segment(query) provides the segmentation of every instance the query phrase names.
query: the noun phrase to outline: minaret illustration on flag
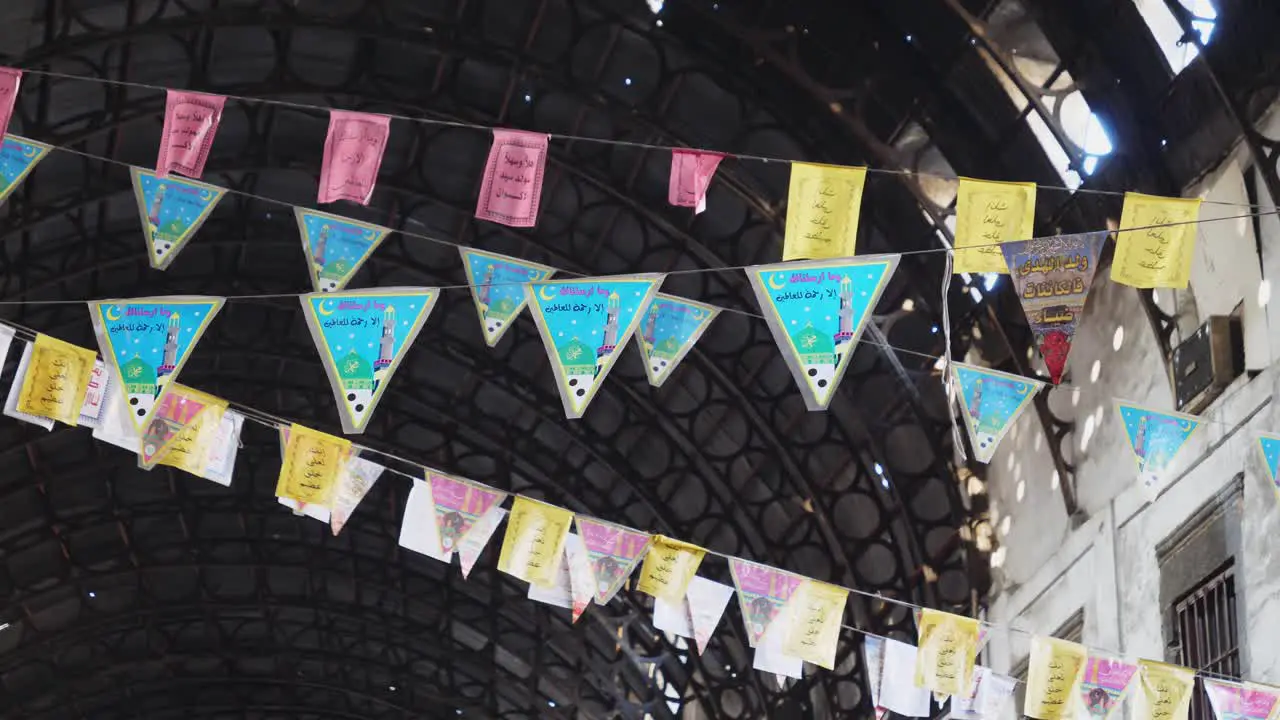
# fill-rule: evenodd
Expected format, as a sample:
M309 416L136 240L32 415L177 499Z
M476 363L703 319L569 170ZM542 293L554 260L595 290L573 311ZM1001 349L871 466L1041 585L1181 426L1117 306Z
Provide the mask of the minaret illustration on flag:
M1257 444L1265 470L1267 480L1280 500L1280 435L1265 433L1259 433L1257 437Z
M721 310L717 307L659 293L648 307L640 330L636 335L637 342L644 356L646 373L652 386L660 387L695 345Z
M185 245L203 224L225 193L224 189L191 180L182 179L174 175L161 179L149 170L133 167L130 172L148 250L148 260L154 269L164 270L171 264Z
M555 272L554 268L511 257L469 248L459 248L465 273L480 320L486 343L491 347L495 347L526 306L528 301L523 290L523 283L548 280Z
M1139 478L1148 496L1154 499L1172 478L1171 473L1175 460L1185 446L1188 439L1203 422L1200 418L1175 412L1159 411L1116 399L1115 406L1139 469Z
M961 363L953 363L953 379L961 405L962 412L976 461L989 463L998 445L1022 412L1034 399L1045 383L1019 376Z

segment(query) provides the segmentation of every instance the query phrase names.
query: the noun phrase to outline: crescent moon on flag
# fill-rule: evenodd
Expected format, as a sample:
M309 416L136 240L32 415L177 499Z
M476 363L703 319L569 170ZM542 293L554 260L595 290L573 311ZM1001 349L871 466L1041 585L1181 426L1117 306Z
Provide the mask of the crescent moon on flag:
M204 190L199 193L200 200L207 202L213 198L213 192L206 190Z
M29 158L33 158L38 154L39 150L36 146L25 145L23 149L23 156Z
M783 290L786 286L782 275L776 273L769 276L767 282L768 287L773 290Z
M1016 387L1017 394L1021 395L1025 395L1030 390L1030 386L1025 384L1019 383Z
M702 320L705 316L705 312L700 309L695 309L692 311L692 315L695 320Z
M554 289L549 286L542 286L537 291L539 296L542 300L549 301L555 300L557 296ZM551 295L547 296L547 291L551 291Z
M334 311L331 307L327 307L333 302L329 300L325 300L316 305L317 311L321 316L331 316Z
M115 305L108 305L104 312L106 318L110 321L119 321L121 318L119 314L119 307Z
M363 233L363 239L370 241L374 240L376 235L376 231L366 229Z

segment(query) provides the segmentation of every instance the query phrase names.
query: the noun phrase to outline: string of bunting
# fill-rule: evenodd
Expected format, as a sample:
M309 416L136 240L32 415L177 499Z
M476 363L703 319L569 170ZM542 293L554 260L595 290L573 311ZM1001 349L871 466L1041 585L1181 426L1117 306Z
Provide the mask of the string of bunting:
M733 587L697 575L707 550L683 541L619 526L516 494L505 510L506 491L428 469L413 480L399 544L447 563L457 553L465 578L505 520L498 569L529 583L530 599L570 609L575 622L591 603L607 604L639 567L636 590L654 596L654 627L694 640L701 653L736 592L757 669L783 677L801 678L805 662L832 669L850 591L917 609L918 645L868 636L864 644L874 706L916 718L930 715L930 697L949 697L954 718L992 717L1012 694L1013 680L975 664L990 624L823 582L727 555ZM39 334L26 344L3 413L30 423L88 425L96 437L136 453L143 469L167 465L229 486L241 427L246 418L280 426L281 468L275 494L296 512L327 521L337 535L385 469L352 441L241 409L177 382L183 366L226 298L191 296L88 301L100 353ZM722 309L659 293L663 273L556 280L556 268L458 246L486 343L494 346L527 305L546 347L567 418L582 417L625 345L636 336L651 384L662 385ZM793 162L782 263L743 267L807 407L826 410L900 255L854 256L865 169ZM1036 184L959 179L955 250L954 273L1009 273L1049 371L1048 383L957 362L945 373L978 460L987 462L1019 413L1046 384L1059 385L1107 231L1032 239ZM362 433L399 364L435 306L441 288L345 289L391 229L327 213L294 208L315 291L299 299L338 402L344 433ZM156 170L130 169L150 262L159 271L169 266L228 190L200 182L227 97L169 89ZM1132 663L1064 641L1034 636L1024 714L1043 720L1056 720L1078 710L1104 720L1131 687L1140 718L1186 718L1196 671L1144 660ZM1134 287L1186 287L1201 201L1126 193L1111 278ZM515 227L532 227L537 220L550 135L494 129L475 217ZM369 203L391 130L391 116L332 110L316 202ZM1158 492L1201 418L1116 402L1145 489ZM701 212L722 154L672 147L669 202ZM1280 699L1280 690L1201 674L1215 709L1221 716L1268 718ZM0 201L7 197L53 147L7 134L0 149ZM0 68L0 134L7 130L23 71ZM1280 467L1280 436L1263 434L1257 443L1273 485ZM16 330L0 325L0 352L7 353Z

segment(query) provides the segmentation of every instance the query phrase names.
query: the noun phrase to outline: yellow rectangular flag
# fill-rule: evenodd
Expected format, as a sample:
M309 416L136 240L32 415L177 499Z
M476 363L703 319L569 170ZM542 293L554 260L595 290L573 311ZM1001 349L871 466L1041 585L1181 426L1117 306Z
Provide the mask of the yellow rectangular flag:
M92 374L97 355L95 351L70 344L43 334L38 334L33 345L31 359L20 390L17 410L32 415L49 418L76 427Z
M289 428L287 443L284 448L282 465L277 484L276 495L302 503L328 507L340 470L349 457L351 450L351 442L343 438L333 436L295 424Z
M221 423L228 406L227 401L215 398L214 402L210 404L189 424L179 431L171 441L169 446L158 459L158 464L175 468L199 476L204 476L210 452L217 437Z
M1085 646L1070 641L1034 636L1032 640L1028 672L1026 696L1023 715L1041 720L1058 720L1071 717L1077 688L1083 676L1087 653Z
M786 633L783 643L783 652L787 655L833 670L841 627L848 595L847 589L807 578L798 586L787 605L786 611L786 621L781 627Z
M783 254L783 260L841 258L854 256L866 171L866 167L848 167L803 163L792 163Z
M979 640L980 624L978 620L926 608L921 611L918 621L918 648L915 672L915 684L942 694L965 697L970 688Z
M706 553L701 547L656 534L643 563L637 585L639 591L674 604L679 604L684 599L687 589Z
M1135 695L1134 718L1138 720L1187 720L1196 672L1184 667L1147 660L1138 660L1138 691Z
M1034 183L997 182L960 178L956 209L954 273L1009 273L1008 267L999 243L1031 239L1034 234L1036 187Z
M508 518L506 531L498 563L498 570L540 587L549 588L555 585L566 539L575 514L571 511L521 496L516 496Z
M1138 288L1186 288L1189 281L1201 199L1169 198L1126 192L1120 221L1110 279L1116 282Z

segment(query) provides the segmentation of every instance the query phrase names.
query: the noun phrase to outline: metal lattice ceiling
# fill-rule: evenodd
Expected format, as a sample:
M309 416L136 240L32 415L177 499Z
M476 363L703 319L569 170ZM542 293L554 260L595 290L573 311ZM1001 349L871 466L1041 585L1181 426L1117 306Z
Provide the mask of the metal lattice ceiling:
M641 142L894 168L944 165L964 175L1058 183L1060 179L984 53L997 36L1068 68L1112 129L1117 150L1092 181L1101 187L1174 186L1212 159L1179 143L1162 160L1153 134L1206 128L1223 148L1232 135L1210 111L1191 112L1204 87L1172 84L1137 15L1098 0L993 3L927 0L669 2L658 18L639 0L7 0L0 9L0 52L15 66L152 85ZM395 544L409 482L389 476L367 497L341 537L276 505L277 436L250 424L230 490L164 469L141 473L127 453L95 443L84 429L52 431L0 422L0 625L0 715L30 718L631 718L680 716L672 696L711 718L845 717L866 712L856 634L845 634L837 672L818 672L782 690L753 670L734 608L701 658L652 630L648 599L630 592L571 626L565 613L526 601L522 587L495 571L492 546L470 579ZM627 353L582 421L564 421L541 344L527 319L494 350L485 347L466 292L449 291L440 303L361 442L609 520L649 529L849 586L967 612L987 593L986 557L962 539L982 508L961 496L940 389L930 361L863 345L829 413L807 413L762 321L725 313L662 391L649 389L635 355ZM149 270L125 168L63 151L49 156L3 209L1 300L58 300L190 293L228 295L304 292L308 284L291 211L264 198L311 206L327 117L303 110L230 100L205 180L235 189L167 273ZM783 163L723 164L707 212L695 218L666 205L667 156L624 145L553 142L539 227L519 232L471 218L489 137L476 131L398 122L370 210L344 205L342 214L589 274L727 267L777 261L788 171ZM186 384L336 433L336 408L294 300L230 303L183 371ZM142 167L154 164L162 92L28 75L12 132ZM864 198L862 253L937 249L946 209L915 179L876 176ZM942 257L908 255L879 307L878 329L893 346L936 354ZM355 287L465 283L455 249L396 234L370 260ZM1220 7L1230 84L1269 69L1258 26L1244 6ZM1007 330L1003 353L1016 359L1026 343L1016 306L994 297L984 306L957 287L951 298L962 346L974 321ZM4 306L2 317L92 347L86 310L75 303ZM756 307L741 272L672 275L663 290L750 312ZM1097 226L1108 206L1064 195L1040 213L1044 228ZM908 633L912 624L902 609L854 599L849 620L882 631ZM714 559L703 572L726 579Z

